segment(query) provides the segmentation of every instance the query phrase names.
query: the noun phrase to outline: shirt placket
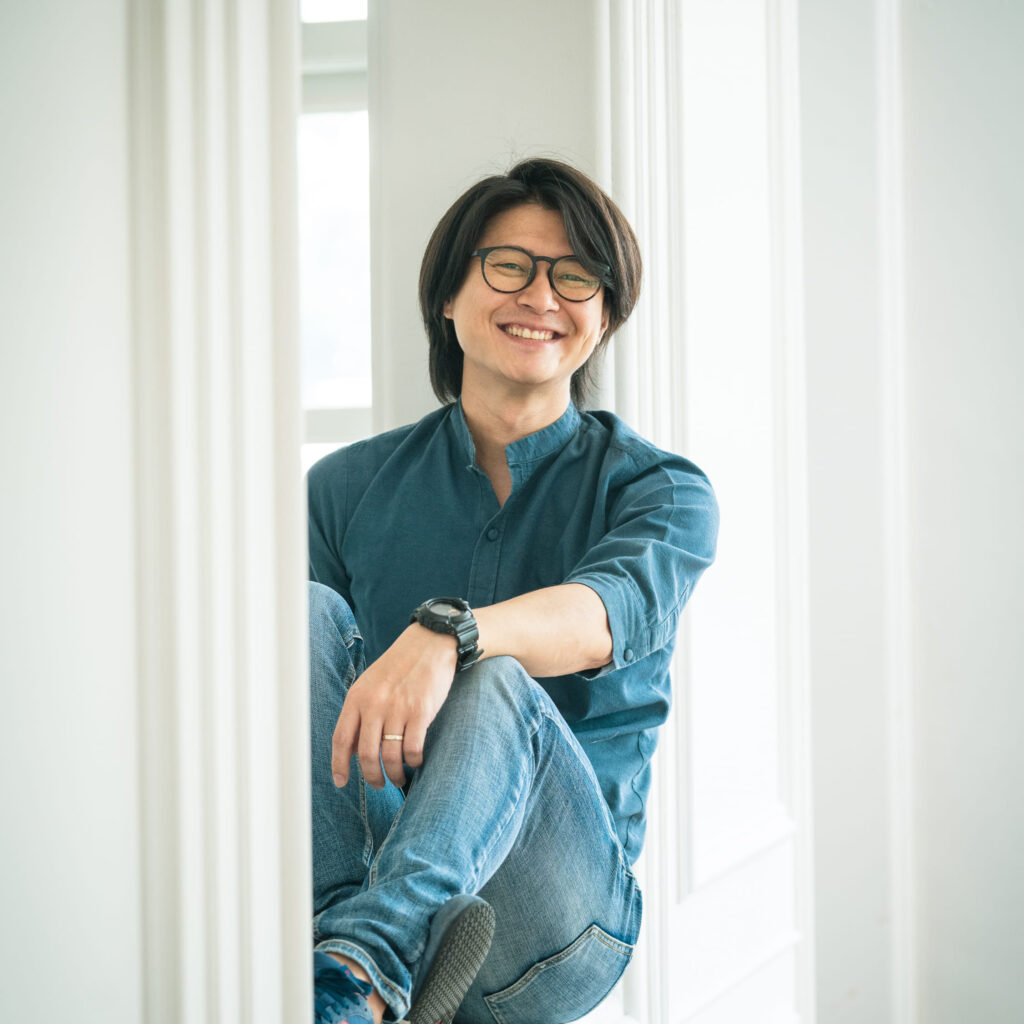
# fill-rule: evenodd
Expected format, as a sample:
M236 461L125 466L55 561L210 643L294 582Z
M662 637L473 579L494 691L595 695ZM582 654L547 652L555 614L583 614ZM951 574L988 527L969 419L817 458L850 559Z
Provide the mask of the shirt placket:
M504 507L499 507L489 479L478 467L473 466L472 471L477 477L481 487L481 524L474 549L466 599L472 607L487 606L495 602L506 519L507 500Z

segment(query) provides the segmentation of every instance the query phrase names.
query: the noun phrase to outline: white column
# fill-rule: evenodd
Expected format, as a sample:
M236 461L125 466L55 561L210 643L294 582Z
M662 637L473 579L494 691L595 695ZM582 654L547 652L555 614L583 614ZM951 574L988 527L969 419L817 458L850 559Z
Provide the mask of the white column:
M310 1019L310 918L307 723L296 279L295 137L297 109L297 12L288 0L140 0L131 7L131 181L137 446L139 671L141 712L144 997L146 1020L218 1024Z

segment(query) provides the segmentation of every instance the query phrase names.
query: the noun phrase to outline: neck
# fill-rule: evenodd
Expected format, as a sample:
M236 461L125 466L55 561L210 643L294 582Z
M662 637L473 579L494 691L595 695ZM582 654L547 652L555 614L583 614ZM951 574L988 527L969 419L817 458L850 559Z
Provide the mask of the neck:
M490 480L499 504L503 505L511 491L511 479L505 452L507 445L549 426L564 414L570 401L567 390L561 397L540 395L535 392L519 396L505 396L503 400L495 395L485 395L464 386L461 398L464 415L476 449L476 463Z
M569 393L555 397L532 394L521 397L510 397L500 400L492 396L482 396L464 390L461 397L463 412L478 451L482 448L490 450L499 449L503 455L505 446L545 428L559 419L565 412L569 403Z

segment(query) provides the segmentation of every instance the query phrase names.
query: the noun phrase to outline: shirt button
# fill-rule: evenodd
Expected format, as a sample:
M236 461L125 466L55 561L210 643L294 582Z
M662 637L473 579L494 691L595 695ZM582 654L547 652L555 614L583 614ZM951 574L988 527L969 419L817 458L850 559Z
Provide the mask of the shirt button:
M499 536L499 532L497 528L491 527L486 534L487 538L491 541L495 541Z
M626 648L623 653L623 657L626 662L631 662L634 658L634 651L630 648Z

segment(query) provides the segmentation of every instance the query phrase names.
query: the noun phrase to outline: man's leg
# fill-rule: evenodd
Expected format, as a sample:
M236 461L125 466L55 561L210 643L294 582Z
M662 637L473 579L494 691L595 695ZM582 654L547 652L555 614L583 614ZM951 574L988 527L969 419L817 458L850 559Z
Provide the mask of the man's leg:
M364 785L356 760L350 784L342 789L335 788L330 770L332 733L349 687L363 669L362 640L350 608L337 593L316 583L309 584L310 640L311 748L314 900L314 935L318 935L318 923L326 910L358 893L364 886L373 852L379 847L402 803L402 793L393 787L377 792ZM335 957L348 964L358 979L369 979L369 974L357 960L334 953ZM369 1002L378 1020L383 1009L383 1000L375 993Z
M581 940L560 962L586 974L576 1004L594 990L609 990L626 962L639 922L639 895L621 855L607 809L586 758L545 692L510 658L488 660L457 677L448 700L428 732L424 766L415 774L408 802L394 786L376 792L363 784L355 762L351 784L337 790L330 775L330 738L347 690L362 668L361 640L347 605L331 590L310 584L312 711L315 935L319 949L346 956L365 971L396 1013L406 1013L415 968L423 953L432 916L451 896L475 892L498 901L500 918L494 947L465 1005L467 1012L484 997L513 985L516 991L505 1000L520 999L518 981L533 965Z
M490 952L456 1017L455 1024L541 1024L574 1021L599 1004L615 985L629 961L639 932L642 907L641 893L623 853L609 811L588 758L542 688L524 673L504 680L520 691L513 699L528 706L535 702L550 712L532 748L538 767L514 844L478 894L493 907L497 920Z
M564 950L596 923L595 939L584 941L572 964L588 963L586 984L574 1002L581 1014L611 988L628 959L639 921L639 893L621 855L606 806L585 756L547 694L511 658L488 660L457 676L445 704L428 731L423 766L415 774L408 797L372 864L362 891L331 907L320 919L321 949L362 953L373 966L371 976L397 1015L406 1012L413 974L408 965L419 965L431 917L447 900L461 893L496 893L511 909L534 888L541 898L499 924L492 952L472 990L478 995L507 987L541 959ZM469 1005L460 1018L493 1021L489 1012L479 1018ZM613 951L612 963L590 953ZM337 943L327 940L333 934L346 939ZM499 871L511 856L508 872Z
M378 966L380 943L373 941L374 922L364 920L360 929L347 928L339 907L367 888L369 862L383 842L404 801L401 792L391 785L381 792L367 787L354 757L350 784L338 790L330 774L331 736L348 689L363 669L362 644L351 610L335 592L316 584L309 584L314 878L314 939L319 951L349 967L356 978L370 982L374 990L367 1002L378 1023L386 1007L381 992L389 992L392 1004L407 1005L409 992L397 988ZM447 1021L485 956L493 927L493 914L488 906L473 897L462 896L449 901L430 920L429 969L418 987L413 1019L430 1024L440 1017ZM317 1002L335 1003L350 986L321 958L317 970ZM390 964L395 959L389 949L386 958Z

